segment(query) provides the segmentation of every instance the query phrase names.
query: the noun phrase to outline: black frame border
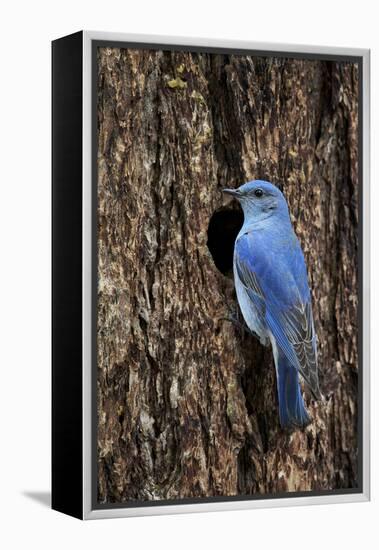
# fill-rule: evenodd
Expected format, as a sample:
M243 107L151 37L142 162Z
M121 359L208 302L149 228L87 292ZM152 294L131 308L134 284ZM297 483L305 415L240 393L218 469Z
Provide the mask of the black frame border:
M52 508L81 519L83 515L83 420L82 349L82 292L82 186L83 86L83 31L52 41L52 389L52 446L51 450Z

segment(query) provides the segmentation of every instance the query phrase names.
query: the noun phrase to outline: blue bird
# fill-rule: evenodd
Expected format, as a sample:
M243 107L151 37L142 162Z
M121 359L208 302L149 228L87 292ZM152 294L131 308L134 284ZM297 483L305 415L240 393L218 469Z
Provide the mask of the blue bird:
M257 180L246 183L237 189L225 189L224 192L231 195L240 202L244 215L244 223L235 241L233 266L235 286L238 302L244 318L249 329L258 336L262 344L266 345L270 342L272 347L276 371L280 424L285 429L303 428L311 421L305 407L299 382L299 372L307 383L315 399L321 398L317 369L317 347L306 267L302 250L291 223L287 203L281 191L269 182Z

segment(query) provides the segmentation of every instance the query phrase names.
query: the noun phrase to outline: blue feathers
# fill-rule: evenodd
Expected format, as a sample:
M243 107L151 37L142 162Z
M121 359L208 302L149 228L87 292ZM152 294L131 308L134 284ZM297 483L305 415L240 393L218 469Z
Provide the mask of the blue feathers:
M252 181L236 190L225 190L239 200L244 212L244 224L236 240L234 256L234 277L237 296L242 313L249 328L259 337L262 343L270 341L273 348L276 368L279 404L279 414L281 425L286 428L303 427L309 423L309 417L304 405L299 382L299 372L305 380L316 398L320 398L317 370L317 352L310 294L304 257L298 240L291 225L287 204L280 190L268 182Z
M299 381L299 375L297 369L292 366L284 355L280 353L278 359L277 368L277 384L279 408L279 415L281 426L286 429L299 428L305 427L311 421L305 408Z

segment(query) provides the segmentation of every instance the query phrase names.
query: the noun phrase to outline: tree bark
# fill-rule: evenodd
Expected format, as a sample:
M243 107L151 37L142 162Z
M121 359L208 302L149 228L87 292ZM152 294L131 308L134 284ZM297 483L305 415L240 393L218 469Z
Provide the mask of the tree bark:
M358 368L357 335L358 311L357 281L358 271L358 66L351 63L297 59L129 49L99 48L98 52L98 303L97 350L98 376L98 501L105 503L197 497L270 494L291 491L314 491L357 487L358 480ZM236 187L252 179L264 179L279 185L287 198L294 227L302 246L308 268L318 343L320 382L325 401L315 402L305 391L305 401L313 421L305 430L286 433L280 429L272 351L228 322L229 308L238 309L231 272L231 246L242 220L237 205L221 194L224 187Z

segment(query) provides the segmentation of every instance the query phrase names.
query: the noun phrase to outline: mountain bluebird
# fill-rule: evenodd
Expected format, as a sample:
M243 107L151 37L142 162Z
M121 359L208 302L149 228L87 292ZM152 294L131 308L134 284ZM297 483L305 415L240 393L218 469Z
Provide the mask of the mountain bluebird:
M321 397L319 386L317 368L317 351L310 292L308 284L306 267L301 247L292 227L287 204L282 192L269 182L257 180L249 182L234 190L228 189L223 190L237 199L240 203L244 213L244 223L235 241L233 266L235 286L238 302L244 318L250 330L258 336L262 344L271 343L276 369L280 422L283 428L290 429L305 427L310 421L304 403L299 382L299 372L307 383L313 395L316 399Z

